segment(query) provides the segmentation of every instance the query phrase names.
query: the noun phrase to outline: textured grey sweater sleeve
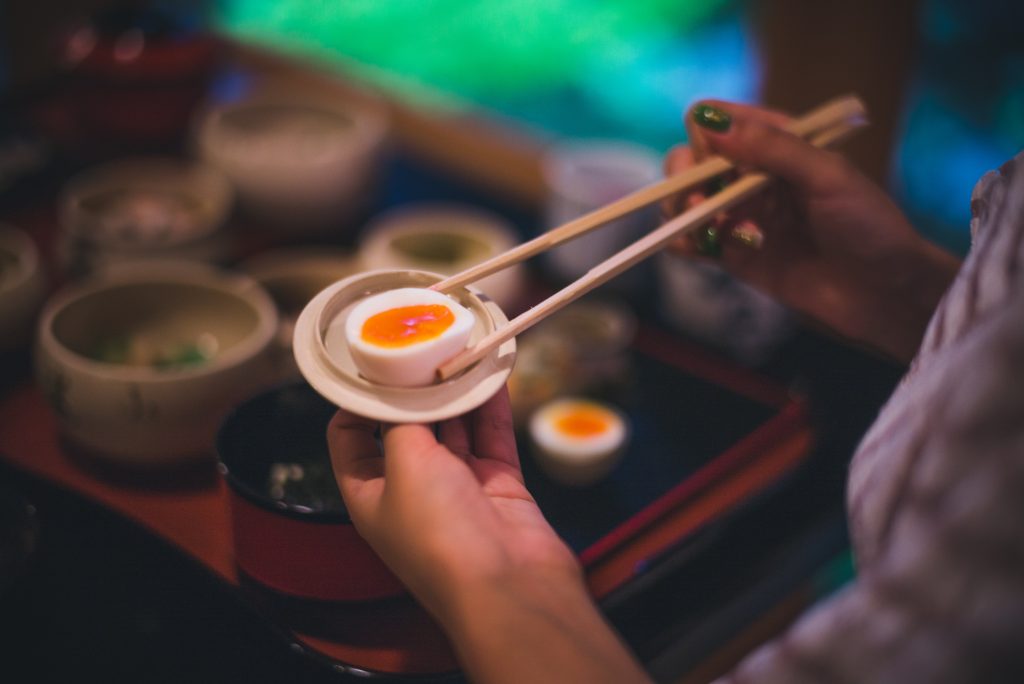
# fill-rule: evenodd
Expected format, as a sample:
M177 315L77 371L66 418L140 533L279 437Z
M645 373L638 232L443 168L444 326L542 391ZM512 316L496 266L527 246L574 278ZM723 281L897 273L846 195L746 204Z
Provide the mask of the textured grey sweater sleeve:
M851 467L848 496L851 532L859 569L856 581L800 619L787 633L750 655L723 683L975 683L1024 682L1024 276L1024 153L980 181L972 198L972 250L956 280L935 313L913 366L860 444Z

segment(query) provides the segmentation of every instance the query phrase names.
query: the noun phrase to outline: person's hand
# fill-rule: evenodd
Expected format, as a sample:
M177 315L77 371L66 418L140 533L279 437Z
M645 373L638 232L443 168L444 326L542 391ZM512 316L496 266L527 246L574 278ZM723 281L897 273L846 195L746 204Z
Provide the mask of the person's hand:
M376 436L378 424L339 410L328 427L328 442L337 483L357 530L433 616L449 636L471 681L483 682L561 681L646 682L646 675L606 623L589 595L577 558L551 528L525 486L519 464L507 391L503 390L470 415L440 423L436 436L429 426L411 424L382 427L383 456Z
M430 611L443 620L459 586L504 578L518 572L561 581L582 583L581 571L574 555L548 524L524 484L519 464L507 391L503 390L473 413L438 424L437 437L429 426L412 424L383 427L383 456L375 436L377 424L340 410L328 427L328 442L338 485L356 528L393 571Z
M705 101L694 106L686 116L690 145L673 148L666 159L666 173L676 173L713 153L735 161L740 171L757 169L777 179L769 189L720 217L710 227L681 238L671 248L685 255L713 253L724 268L785 304L848 337L858 339L902 360L912 358L932 311L958 269L958 260L921 237L887 195L837 153L817 148L782 129L790 118L775 111L719 101ZM701 192L668 201L667 213L677 213L703 200Z

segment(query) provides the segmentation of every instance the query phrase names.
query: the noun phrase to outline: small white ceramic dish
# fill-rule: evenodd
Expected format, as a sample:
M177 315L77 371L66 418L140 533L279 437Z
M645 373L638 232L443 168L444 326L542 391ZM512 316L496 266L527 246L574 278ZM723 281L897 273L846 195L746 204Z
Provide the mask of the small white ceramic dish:
M12 351L30 342L35 317L42 302L46 280L34 242L24 231L7 225L0 224L0 331L0 352Z
M196 264L154 263L121 268L66 288L48 300L40 317L35 358L37 382L56 413L61 431L70 441L92 453L131 466L160 465L212 454L214 435L224 415L237 402L269 384L268 357L277 325L276 309L267 293L249 278Z
M451 204L425 204L402 207L384 214L367 227L363 235L360 257L368 269L412 269L452 275L508 250L517 245L517 236L511 225L499 216L473 207ZM522 264L516 264L477 281L474 285L507 310L511 310L521 297L524 283L524 269Z
M300 372L315 390L337 406L362 416L390 423L431 423L464 414L484 403L504 385L514 365L516 346L514 338L506 342L484 359L447 381L423 387L410 388L386 386L370 382L360 375L345 339L344 327L348 314L357 303L372 294L402 287L427 287L443 279L441 274L410 270L376 270L352 276L329 287L315 297L303 311L296 324L293 350ZM508 323L508 319L497 304L475 288L463 288L450 294L475 315L475 320L469 342L470 346L490 332Z
M61 249L71 271L79 276L114 264L145 259L172 259L214 261L222 256L224 242L221 229L232 206L233 191L227 179L215 169L197 162L173 158L135 158L105 164L83 172L67 183L60 196Z

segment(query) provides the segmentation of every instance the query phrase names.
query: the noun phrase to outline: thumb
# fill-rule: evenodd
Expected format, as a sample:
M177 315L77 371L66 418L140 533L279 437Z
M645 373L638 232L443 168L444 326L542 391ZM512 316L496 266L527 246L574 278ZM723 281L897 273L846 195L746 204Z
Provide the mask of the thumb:
M810 193L823 192L840 184L847 168L839 155L816 147L783 128L784 120L777 113L744 106L715 102L698 104L691 109L690 117L700 130L702 139L709 150L729 159L742 166L752 167L782 179Z

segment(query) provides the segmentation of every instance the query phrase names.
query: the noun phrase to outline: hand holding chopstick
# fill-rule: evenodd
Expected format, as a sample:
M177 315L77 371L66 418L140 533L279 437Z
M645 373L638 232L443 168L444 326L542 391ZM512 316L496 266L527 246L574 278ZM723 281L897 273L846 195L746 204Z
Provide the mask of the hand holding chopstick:
M715 215L737 204L768 184L769 177L758 172L743 176L720 192L666 223L593 268L580 278L441 366L437 373L443 381L481 359L506 340L524 331L542 319L661 249L665 244L688 231L704 224ZM587 232L625 214L702 183L732 168L732 164L721 157L713 157L687 171L650 186L546 233L511 250L434 285L433 289L444 291L466 284ZM833 101L796 120L788 127L789 131L802 137L810 136L811 144L822 147L836 143L866 123L865 109L858 99L849 97Z

